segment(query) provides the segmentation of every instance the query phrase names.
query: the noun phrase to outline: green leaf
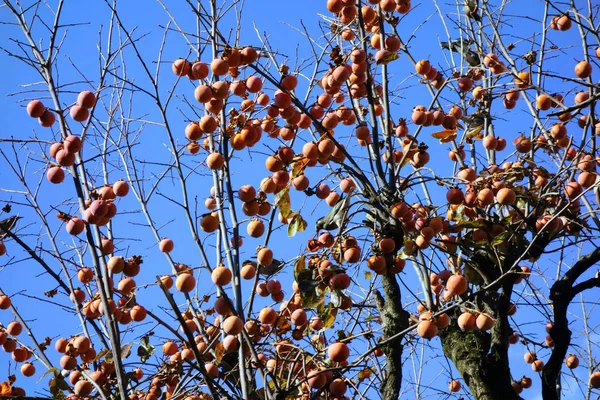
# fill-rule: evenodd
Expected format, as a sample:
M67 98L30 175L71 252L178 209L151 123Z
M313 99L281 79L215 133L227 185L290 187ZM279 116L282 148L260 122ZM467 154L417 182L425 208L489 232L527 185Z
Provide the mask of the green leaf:
M452 226L451 227L452 232L457 232L463 229L476 229L483 228L487 227L485 221L481 220L476 220L478 221L466 221L456 224Z
M326 307L323 303L317 307L317 313L322 320L324 324L322 329L329 329L333 324L337 315L337 310L330 302Z
M55 374L59 372L59 370L55 367L48 369L47 371L42 374L38 380L38 384L40 382L42 378L43 378L49 374L51 373L55 373Z
M365 278L368 280L370 280L372 277L372 272L370 271L364 271Z
M291 215L292 217L288 224L288 237L294 237L297 232L303 232L307 226L307 223L298 212L291 212L288 216L288 219Z
M155 351L155 348L149 342L149 337L146 335L141 338L141 342L140 345L137 350L137 354L140 359L144 364L148 358L150 358Z
M513 235L513 233L509 231L505 231L495 236L497 237L494 237L490 244L492 245L490 246L497 246L503 243L508 241Z

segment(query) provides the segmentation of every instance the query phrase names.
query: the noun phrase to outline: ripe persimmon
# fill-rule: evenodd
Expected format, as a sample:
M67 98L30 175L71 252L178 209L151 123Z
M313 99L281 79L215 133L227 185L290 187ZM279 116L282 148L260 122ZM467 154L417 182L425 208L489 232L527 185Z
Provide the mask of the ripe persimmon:
M462 386L459 380L453 380L448 384L449 390L449 391L454 393L458 392L461 388Z
M55 114L51 111L47 109L44 112L38 119L39 124L43 127L50 127L55 123L56 119L56 118Z
M592 71L592 66L589 62L585 61L580 61L580 62L576 64L574 71L576 76L583 79L587 78L591 75Z
M329 346L328 351L328 355L331 360L335 362L343 362L347 360L349 356L350 351L348 346L344 343L340 342L335 342Z
M28 362L23 364L20 369L22 375L26 377L30 377L34 375L36 370L34 365L32 363Z
M248 223L247 228L247 232L251 237L256 238L260 237L264 234L265 228L264 223L260 220L253 220Z
M271 325L276 321L277 317L277 313L273 308L269 307L266 307L261 310L259 314L259 318L260 322L267 325Z
M471 331L475 329L476 323L476 317L472 314L468 312L463 312L458 318L457 323L461 330L466 331Z
M232 276L232 271L228 268L222 265L213 269L211 276L213 283L219 286L223 286L227 285L231 282Z
M177 276L175 283L176 288L181 292L187 293L193 290L196 286L196 280L192 273L182 273Z
M33 118L40 118L44 113L46 109L44 105L41 101L37 100L31 100L27 105L26 109L29 116Z
M174 74L181 77L182 76L186 76L188 73L190 68L190 64L187 60L180 58L179 58L172 63L172 70Z

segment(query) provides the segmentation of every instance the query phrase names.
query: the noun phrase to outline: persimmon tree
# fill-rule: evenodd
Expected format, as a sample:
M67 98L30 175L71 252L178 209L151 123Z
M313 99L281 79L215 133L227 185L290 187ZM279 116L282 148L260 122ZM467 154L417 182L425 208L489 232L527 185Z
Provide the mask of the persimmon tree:
M597 323L600 194L597 174L599 122L594 111L600 90L595 80L600 65L599 6L589 1L525 3L502 1L335 0L303 2L186 1L149 3L108 1L2 1L3 63L12 67L1 87L10 100L0 144L2 163L0 242L0 337L7 374L0 386L0 395L18 397L117 399L262 399L437 398L514 399L542 394L543 399L590 398L599 387ZM308 8L313 18L297 20L293 13Z

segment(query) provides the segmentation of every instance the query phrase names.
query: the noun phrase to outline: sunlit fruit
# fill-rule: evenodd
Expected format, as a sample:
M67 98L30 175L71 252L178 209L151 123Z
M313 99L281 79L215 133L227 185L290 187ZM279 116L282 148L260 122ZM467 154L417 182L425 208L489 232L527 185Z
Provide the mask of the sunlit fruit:
M300 309L294 310L292 313L290 318L292 323L297 326L303 326L307 321L307 316L305 311L301 308Z
M461 330L466 331L471 331L475 329L476 325L476 317L472 314L468 312L463 312L458 318L457 323Z
M256 267L250 263L243 265L243 266L240 272L242 278L248 280L253 279L256 275Z
M486 331L491 329L494 324L494 320L493 319L489 314L485 313L481 313L477 316L476 320L476 324L479 329L482 330Z
M268 290L270 294L276 294L281 292L282 291L282 287L280 282L276 279L270 279L267 283L267 290Z
M565 360L565 365L570 369L574 369L578 367L579 365L579 360L577 356L573 354L569 354L567 358Z
M236 316L228 316L223 322L221 326L225 333L231 335L235 335L240 334L244 326L242 319Z
M9 309L12 303L10 297L6 295L0 295L0 310L4 310Z
M33 100L28 103L28 104L26 108L28 115L33 118L40 118L44 113L46 109L44 105L41 101L37 100Z
M140 322L144 320L146 318L147 312L145 308L140 305L136 305L130 309L130 316L132 320L136 322Z
M44 112L38 119L39 124L43 127L51 127L54 123L56 121L56 117L54 113L51 111L46 109Z
M31 357L31 353L30 352L27 348L23 347L18 347L13 350L12 355L12 359L17 362L23 362L30 358Z
M74 154L70 153L63 149L64 150L59 150L56 155L56 160L57 162L60 166L69 167L73 165L75 161L75 158Z
M524 356L524 361L529 364L533 363L537 358L537 355L533 352L526 352Z
M181 292L187 293L193 290L196 286L196 279L192 274L188 273L182 273L177 276L175 283L176 288Z
M438 328L434 321L432 320L431 316L431 312L427 312L422 313L419 317L419 321L417 327L417 334L421 337L426 339L430 339L436 336L438 332Z
M264 234L265 228L264 223L260 220L253 220L248 223L247 228L247 233L252 237L256 238L260 237Z
M81 219L76 216L74 216L67 222L66 227L67 232L72 235L78 235L83 232L83 231L85 227L85 222Z
M130 294L135 288L136 284L135 280L129 277L120 280L117 285L117 289L121 294L126 295Z
M528 87L531 83L531 77L529 72L525 71L518 73L516 78L515 79L515 84L520 88L524 88Z
M93 386L89 381L85 380L82 379L75 383L73 390L74 393L79 396L83 397L87 396L91 394L93 390Z
M531 365L532 369L536 372L540 372L542 371L544 366L544 362L543 361L538 359L538 360L533 361L533 362Z
M206 159L206 163L209 168L213 170L219 170L223 168L225 160L224 159L223 155L217 152L213 152L208 155Z
M161 252L166 253L170 253L174 248L174 243L171 239L167 238L163 238L159 243L159 248Z
M260 322L267 325L271 325L276 321L277 317L277 313L273 308L269 307L266 307L261 310L259 314L259 318Z
M565 193L569 199L573 199L579 196L583 193L583 189L581 185L577 182L573 181L572 182L568 182L565 186Z
M331 360L335 362L342 362L347 360L349 356L350 351L348 346L344 343L340 342L337 342L330 345L328 349L328 355Z
M227 285L231 282L232 276L232 271L228 268L224 266L219 266L214 268L211 274L211 278L214 284L219 286L223 286Z
M60 361L60 365L63 369L67 370L71 370L74 369L77 364L77 360L69 355L65 355L61 357Z
M174 74L181 77L182 76L186 76L188 73L190 68L190 64L187 60L180 58L179 58L172 63L172 70Z
M454 393L459 392L462 386L459 380L453 380L448 384L449 390L449 391Z
M89 113L88 109L76 105L71 107L70 111L70 115L73 120L79 122L83 122L87 120L89 116Z
M82 107L88 109L92 108L95 104L96 102L96 98L95 94L89 91L83 91L78 94L77 100L77 104Z
M580 61L582 62L577 63L575 67L575 75L580 78L587 78L591 75L592 71L592 66L589 62L585 61Z
M596 371L597 372L592 373L590 377L589 382L590 386L594 388L600 388L600 372Z
M497 193L496 195L498 203L502 205L511 205L515 203L516 199L516 194L513 189L507 188L501 188Z
M31 363L26 363L21 366L20 370L23 376L28 377L30 377L34 375L35 373L35 368L33 364Z
M215 231L218 227L219 221L214 215L210 214L206 214L201 218L200 225L201 229L205 232L210 233Z

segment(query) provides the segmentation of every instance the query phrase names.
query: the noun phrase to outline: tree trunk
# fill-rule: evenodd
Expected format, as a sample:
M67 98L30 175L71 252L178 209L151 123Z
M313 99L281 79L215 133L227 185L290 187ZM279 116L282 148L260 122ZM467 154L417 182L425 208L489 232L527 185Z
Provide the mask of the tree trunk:
M511 384L510 371L502 360L506 359L492 344L491 334L476 330L469 332L463 332L454 324L439 332L444 353L450 358L460 373L476 400L491 400L500 399L504 400L521 399L514 390Z
M389 272L382 276L382 285L386 300L376 291L376 301L382 321L382 331L383 329L382 341L400 332L408 327L408 318L409 314L402 308L400 293L400 289L394 275ZM382 346L382 349L386 356L386 375L380 388L381 398L385 400L394 400L398 399L402 380L402 357L403 347L401 344L402 336Z

